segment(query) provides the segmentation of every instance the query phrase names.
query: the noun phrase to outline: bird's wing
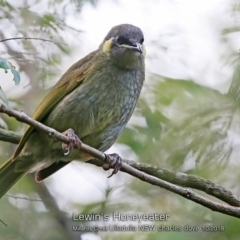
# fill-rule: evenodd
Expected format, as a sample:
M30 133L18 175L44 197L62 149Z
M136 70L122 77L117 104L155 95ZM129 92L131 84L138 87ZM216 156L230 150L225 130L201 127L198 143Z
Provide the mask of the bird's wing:
M94 62L94 58L97 51L94 51L77 62L70 67L67 71L60 79L56 84L48 93L39 105L32 117L34 119L38 121L42 121L51 111L55 107L58 102L71 92L78 86L83 82L89 72L92 68L92 62ZM13 161L20 153L29 137L34 130L33 126L27 126L24 134L12 158Z

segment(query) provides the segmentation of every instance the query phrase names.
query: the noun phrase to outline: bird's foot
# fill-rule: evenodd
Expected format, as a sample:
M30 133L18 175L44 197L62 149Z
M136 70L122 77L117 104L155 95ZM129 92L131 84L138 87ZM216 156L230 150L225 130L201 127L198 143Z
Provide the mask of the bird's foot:
M73 129L69 128L69 129L63 132L62 134L63 134L69 138L70 142L71 143L65 144L67 143L62 143L62 148L65 152L64 155L68 155L75 146L78 146L76 147L80 148L82 144L82 142L79 138L75 133Z
M122 165L122 159L118 154L114 153L115 154L105 154L106 158L106 163L103 164L102 168L105 170L110 170L108 169L113 168L113 170L110 176L107 177L109 178L111 177L119 171Z

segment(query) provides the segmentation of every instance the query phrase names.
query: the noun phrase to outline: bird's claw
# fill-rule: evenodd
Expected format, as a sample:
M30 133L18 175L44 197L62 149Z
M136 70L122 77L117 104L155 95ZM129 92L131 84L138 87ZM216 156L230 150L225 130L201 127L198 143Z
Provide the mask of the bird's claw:
M82 142L79 138L75 133L73 129L69 128L69 129L63 132L63 134L69 138L70 142L68 144L64 143L62 143L62 149L67 152L64 153L64 155L68 155L76 145L79 149L81 146Z
M112 173L107 177L109 178L111 177L119 171L122 166L122 159L118 154L114 153L115 154L105 154L106 160L106 162L102 165L104 166L102 166L104 170L109 170L110 168L114 168L113 169Z

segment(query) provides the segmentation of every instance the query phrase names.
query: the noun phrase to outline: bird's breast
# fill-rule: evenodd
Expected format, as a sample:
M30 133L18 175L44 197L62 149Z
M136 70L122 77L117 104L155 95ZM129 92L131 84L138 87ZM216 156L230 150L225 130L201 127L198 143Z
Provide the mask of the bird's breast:
M99 146L105 139L109 139L109 143L101 149L104 150L108 148L116 139L119 134L127 123L131 116L136 105L142 86L144 78L144 73L140 70L126 70L115 67L111 68L99 68L89 74L85 81L58 103L49 116L47 120L47 124L60 131L64 131L69 128L74 129L75 133L89 145L100 148Z

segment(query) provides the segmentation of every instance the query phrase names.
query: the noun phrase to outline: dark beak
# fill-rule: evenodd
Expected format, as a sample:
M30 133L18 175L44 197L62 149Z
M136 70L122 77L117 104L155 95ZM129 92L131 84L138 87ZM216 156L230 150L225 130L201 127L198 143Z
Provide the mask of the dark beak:
M143 49L142 44L138 43L134 43L133 46L131 46L132 49L142 54L143 53Z

